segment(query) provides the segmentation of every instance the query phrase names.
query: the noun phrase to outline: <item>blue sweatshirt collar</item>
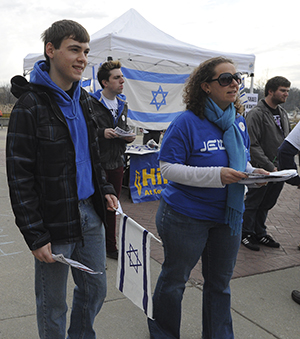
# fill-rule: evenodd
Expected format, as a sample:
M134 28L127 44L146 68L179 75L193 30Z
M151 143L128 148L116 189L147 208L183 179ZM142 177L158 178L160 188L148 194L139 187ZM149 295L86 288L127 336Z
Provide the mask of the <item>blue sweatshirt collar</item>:
M80 89L79 82L73 83L73 96L72 98L63 90L53 82L49 75L49 67L44 59L36 62L34 66L33 70L30 74L30 82L34 84L41 85L49 88L54 96L57 103L62 110L66 118L73 119L77 118L78 114L78 109L80 94Z

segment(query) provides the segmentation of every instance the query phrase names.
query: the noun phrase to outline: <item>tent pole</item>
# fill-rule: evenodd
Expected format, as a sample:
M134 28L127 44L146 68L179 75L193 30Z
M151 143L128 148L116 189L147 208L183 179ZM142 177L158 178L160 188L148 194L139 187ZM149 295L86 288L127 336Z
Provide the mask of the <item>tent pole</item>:
M92 68L92 72L93 82L93 93L97 92L96 91L96 84L95 69L95 64Z
M250 92L252 94L253 94L254 82L254 73L251 73L250 77L251 77Z

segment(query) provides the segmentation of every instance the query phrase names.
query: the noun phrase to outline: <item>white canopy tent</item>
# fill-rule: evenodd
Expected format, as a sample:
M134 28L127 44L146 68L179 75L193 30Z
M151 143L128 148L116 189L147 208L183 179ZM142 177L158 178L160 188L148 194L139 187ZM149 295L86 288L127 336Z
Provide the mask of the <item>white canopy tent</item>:
M99 65L106 61L108 57L121 60L122 69L126 82L124 88L124 93L127 97L130 110L128 114L130 125L153 129L165 129L175 116L183 110L181 99L182 89L186 79L193 69L205 60L217 56L224 56L233 60L239 72L253 76L254 72L255 56L251 54L226 53L204 49L178 40L160 30L146 20L134 9L130 10L91 36L89 59L89 63L84 73L84 79L92 79L93 90L99 88L96 75ZM42 54L28 54L24 60L24 74L28 74L36 61L44 58Z

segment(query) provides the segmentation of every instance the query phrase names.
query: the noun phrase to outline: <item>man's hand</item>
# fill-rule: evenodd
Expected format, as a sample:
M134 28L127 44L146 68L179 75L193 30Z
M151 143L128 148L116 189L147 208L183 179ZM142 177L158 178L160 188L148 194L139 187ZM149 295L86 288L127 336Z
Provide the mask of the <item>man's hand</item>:
M106 194L105 197L107 201L107 210L112 211L113 211L118 208L118 200L116 196L112 194Z
M136 136L127 136L122 138L129 143L133 142L136 138Z
M38 250L33 250L32 253L35 257L37 259L42 262L50 263L54 263L56 261L52 258L51 243L49 243L42 247L37 249Z
M235 183L244 178L247 178L247 175L239 171L237 171L231 168L225 167L224 166L221 170L221 180L223 184L224 185L228 184Z
M107 139L112 139L118 137L118 136L115 132L113 128L108 128L104 130L104 137Z

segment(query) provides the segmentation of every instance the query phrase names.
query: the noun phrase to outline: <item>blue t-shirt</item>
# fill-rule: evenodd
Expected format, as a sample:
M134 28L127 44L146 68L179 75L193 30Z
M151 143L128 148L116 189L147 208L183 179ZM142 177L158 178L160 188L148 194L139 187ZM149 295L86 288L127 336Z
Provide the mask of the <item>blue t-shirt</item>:
M228 167L228 156L223 141L223 131L217 126L206 119L201 119L190 111L185 111L174 119L167 130L164 136L159 155L159 160L166 162L201 167L211 167L213 166ZM170 181L167 186L163 191L162 195L165 201L175 210L185 215L202 220L207 220L224 223L225 219L225 212L227 193L227 185L223 188L210 188L189 186ZM244 147L246 154L246 160L250 160L249 152L250 142L244 118L242 116L238 116L235 121L241 133L244 143Z

